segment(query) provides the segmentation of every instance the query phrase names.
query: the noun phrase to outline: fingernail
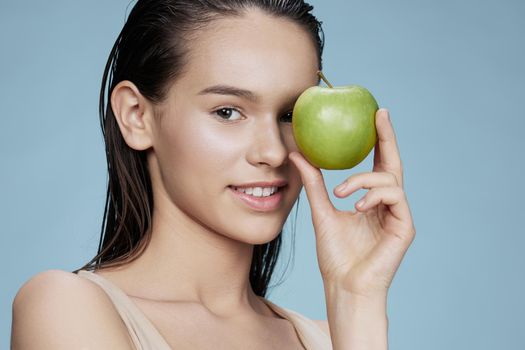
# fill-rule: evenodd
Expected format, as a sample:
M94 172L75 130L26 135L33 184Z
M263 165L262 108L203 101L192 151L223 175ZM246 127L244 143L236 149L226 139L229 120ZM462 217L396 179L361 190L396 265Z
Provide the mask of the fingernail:
M365 201L366 200L362 199L356 203L357 208L358 207L362 207L364 205Z
M389 122L390 120L389 113L387 109L384 109L384 114L385 112L386 118Z

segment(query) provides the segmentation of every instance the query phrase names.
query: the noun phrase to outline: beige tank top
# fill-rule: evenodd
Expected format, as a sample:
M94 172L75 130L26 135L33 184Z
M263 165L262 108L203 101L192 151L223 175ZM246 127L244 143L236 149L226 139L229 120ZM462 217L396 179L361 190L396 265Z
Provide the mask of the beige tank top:
M152 323L128 296L117 286L102 276L86 270L81 270L77 274L94 282L100 286L110 298L126 326L128 330L134 345L137 350L172 350L168 344ZM282 307L278 306L265 298L261 298L272 310L282 317L290 321L294 327L303 346L308 350L332 350L331 338L314 322L298 312Z

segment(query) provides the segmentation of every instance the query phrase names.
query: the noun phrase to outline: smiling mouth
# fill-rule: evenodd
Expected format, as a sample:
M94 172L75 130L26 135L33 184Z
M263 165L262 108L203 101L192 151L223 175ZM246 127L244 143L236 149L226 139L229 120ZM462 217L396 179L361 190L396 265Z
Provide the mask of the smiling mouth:
M252 197L257 198L264 198L273 196L278 193L282 192L288 185L280 186L276 187L275 191L274 192L270 194L265 196L261 194L262 195L253 195L253 193L247 193L241 188L236 186L230 185L228 187L237 192L239 192Z
M271 212L279 210L284 201L284 193L283 189L287 187L286 184L285 186L279 187L277 189L274 193L264 196L263 195L257 196L251 195L243 192L239 190L234 186L228 186L234 196L244 205L253 210L260 212Z

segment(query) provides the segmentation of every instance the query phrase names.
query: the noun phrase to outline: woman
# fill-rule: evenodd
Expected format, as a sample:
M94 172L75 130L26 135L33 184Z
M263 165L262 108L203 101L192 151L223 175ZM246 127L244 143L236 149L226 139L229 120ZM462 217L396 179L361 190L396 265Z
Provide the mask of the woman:
M341 199L362 188L370 189L355 211L340 212L330 202L321 172L306 161L298 151L292 135L291 112L299 93L318 83L323 45L321 25L310 12L313 8L302 1L178 0L138 0L111 52L103 77L100 110L108 162L109 184L99 253L88 263L73 273L51 269L34 276L20 289L13 304L12 349L330 349L387 349L386 298L392 278L416 233L403 189L401 164L393 129L383 108L376 116L378 141L375 147L373 172L352 175L333 192ZM304 184L311 208L317 247L317 256L326 295L328 321L313 321L300 314L278 306L264 298L280 248L282 228Z

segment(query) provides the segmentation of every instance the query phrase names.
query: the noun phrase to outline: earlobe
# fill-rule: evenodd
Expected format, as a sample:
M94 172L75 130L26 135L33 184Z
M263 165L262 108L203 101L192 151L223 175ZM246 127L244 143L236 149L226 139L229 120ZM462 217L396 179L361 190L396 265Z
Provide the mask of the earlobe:
M111 96L111 104L113 112L123 137L128 146L136 150L144 150L152 146L149 124L150 115L154 112L149 102L140 92L134 83L126 80L118 83L113 90Z

